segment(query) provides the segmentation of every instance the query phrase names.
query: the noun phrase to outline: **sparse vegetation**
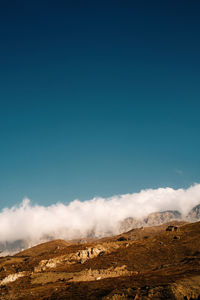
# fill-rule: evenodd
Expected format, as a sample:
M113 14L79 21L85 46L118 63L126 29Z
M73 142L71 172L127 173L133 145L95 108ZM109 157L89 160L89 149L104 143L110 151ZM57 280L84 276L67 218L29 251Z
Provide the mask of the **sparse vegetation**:
M199 299L200 295L200 245L199 241L200 231L200 222L186 224L177 221L158 226L135 229L117 236L96 240L83 244L77 242L71 243L60 240L48 242L23 251L12 257L1 257L0 262L0 300L7 300L46 299L50 300L73 299L142 299L175 299L179 300L190 299Z

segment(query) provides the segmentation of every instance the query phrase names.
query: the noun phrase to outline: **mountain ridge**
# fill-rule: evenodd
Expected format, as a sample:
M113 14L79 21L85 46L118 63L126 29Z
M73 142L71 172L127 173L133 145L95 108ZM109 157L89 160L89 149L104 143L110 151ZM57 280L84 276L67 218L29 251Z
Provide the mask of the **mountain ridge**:
M161 225L167 222L178 220L179 221L194 222L200 220L200 203L190 210L188 214L186 215L181 214L178 210L168 210L150 213L150 214L143 218L139 218L137 219L130 216L118 222L116 226L116 232L119 234L130 230L136 228L144 227ZM27 249L41 243L53 240L52 236L48 236L44 236L39 242L35 242L30 240L20 240L12 242L0 242L0 256L12 255L18 252L23 249ZM111 232L106 232L101 236L96 236L95 230L91 229L85 236L71 240L68 240L69 243L73 242L80 243L84 243L88 241L88 239L94 240L98 238L102 238L107 236L111 236L114 234Z

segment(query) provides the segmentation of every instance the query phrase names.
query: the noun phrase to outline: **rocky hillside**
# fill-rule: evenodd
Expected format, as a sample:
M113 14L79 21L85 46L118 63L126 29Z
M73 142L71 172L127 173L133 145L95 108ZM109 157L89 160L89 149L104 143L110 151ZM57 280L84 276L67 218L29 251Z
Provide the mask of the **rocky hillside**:
M155 212L150 214L146 217L145 218L137 219L130 217L127 218L121 221L119 225L119 231L120 233L136 228L150 226L156 226L173 220L177 220L194 221L200 220L200 204L191 209L187 216L182 215L179 211L175 210L170 210L159 212Z
M190 211L187 216L183 216L179 211L175 210L170 210L159 212L155 212L150 214L144 218L138 219L131 217L126 218L121 220L116 227L117 228L116 232L121 233L126 232L132 229L137 228L160 225L168 222L178 220L176 221L181 221L181 220L190 222L194 222L200 219L200 203ZM11 255L15 254L23 249L29 248L36 244L34 241L28 240L16 240L18 241L6 242L0 242L0 256ZM72 243L85 243L90 240L92 241L98 238L95 234L95 230L91 228L91 230L87 232L86 236L77 239L70 242ZM52 236L46 236L42 237L39 243L52 240ZM100 236L112 236L112 231L106 231Z
M69 243L62 240L57 240L45 243L23 251L15 255L0 258L0 300L9 300L46 299L51 300L78 299L141 299L175 299L180 300L200 298L200 245L199 241L200 231L200 222L195 223L171 222L158 226L138 228L114 237L100 239L83 244Z
M172 220L178 220L182 219L181 213L177 211L168 210L168 211L152 213L144 220L146 224L146 225L150 226L154 226L158 225L163 224Z
M194 220L199 220L200 218L200 204L196 206L195 206L189 213L187 217L189 218L187 219Z
M155 226L160 225L173 220L179 220L183 219L181 213L177 211L169 210L167 211L160 212L156 212L149 214L146 218L140 219L136 219L129 217L120 222L119 230L121 233L132 229L135 228L137 228L145 226Z

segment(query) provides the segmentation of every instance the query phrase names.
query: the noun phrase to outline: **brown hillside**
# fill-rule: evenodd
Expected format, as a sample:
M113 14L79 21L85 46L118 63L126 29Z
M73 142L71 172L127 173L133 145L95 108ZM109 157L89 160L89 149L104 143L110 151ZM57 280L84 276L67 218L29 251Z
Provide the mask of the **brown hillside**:
M4 257L0 259L0 300L21 299L87 299L155 299L200 299L200 222L187 224L173 222L160 226L136 229L115 237L107 238L84 244L70 244L62 240L58 240L42 244L26 250L12 257Z

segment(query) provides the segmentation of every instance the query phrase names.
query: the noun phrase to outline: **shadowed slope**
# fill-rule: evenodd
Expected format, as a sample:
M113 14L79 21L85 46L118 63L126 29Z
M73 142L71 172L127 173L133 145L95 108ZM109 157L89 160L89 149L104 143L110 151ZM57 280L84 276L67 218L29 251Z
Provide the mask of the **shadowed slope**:
M58 240L42 244L22 252L15 256L2 258L0 262L0 294L2 300L29 299L103 299L175 299L179 300L190 299L199 299L200 295L200 222L185 224L178 222L171 222L161 226L136 229L115 237L98 240L81 245L75 244L71 245L62 240Z

